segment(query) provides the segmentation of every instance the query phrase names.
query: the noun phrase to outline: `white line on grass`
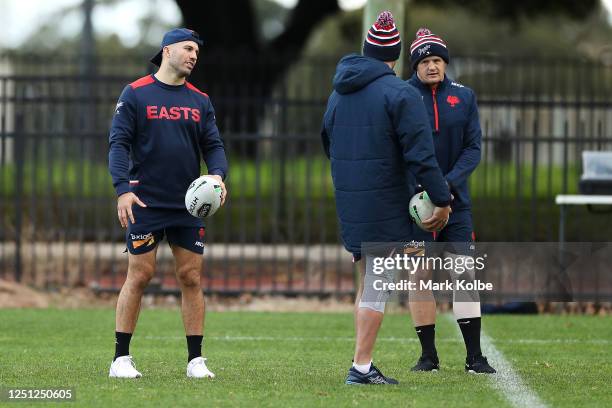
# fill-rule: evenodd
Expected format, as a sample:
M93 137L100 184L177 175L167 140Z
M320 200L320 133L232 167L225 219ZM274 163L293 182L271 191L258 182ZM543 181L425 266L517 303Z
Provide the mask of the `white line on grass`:
M506 360L503 354L495 347L491 338L482 331L481 338L481 344L484 352L495 366L498 373L491 376L495 388L504 395L507 400L515 407L546 407L546 405L533 390L532 390L524 383L519 375L514 371L510 362Z
M281 336L229 336L205 336L206 340L223 341L291 341L299 342L306 341L339 341L354 342L354 337L334 336L317 336L309 337L291 336L287 337ZM550 344L581 344L604 345L612 344L612 340L600 339L505 339L495 340L499 344L539 344L543 345ZM383 342L414 343L419 343L417 338L379 337L376 341ZM171 340L184 339L184 337L178 336L143 336L142 338L146 340ZM463 342L460 338L452 339L436 339L437 342L456 343L461 343Z
M491 381L494 389L503 395L510 404L514 407L544 408L548 406L541 400L537 394L528 387L514 370L511 364L495 346L492 339L483 331L481 333L481 345L483 352L490 361L492 366L497 370L497 374L486 375ZM452 321L457 328L457 331L460 335L460 328L456 325L452 314L445 314L448 320Z

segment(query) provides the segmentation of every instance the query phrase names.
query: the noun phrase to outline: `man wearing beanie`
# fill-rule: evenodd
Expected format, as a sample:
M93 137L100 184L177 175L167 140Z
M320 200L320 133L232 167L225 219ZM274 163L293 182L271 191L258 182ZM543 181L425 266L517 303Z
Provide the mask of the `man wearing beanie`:
M202 42L194 31L184 28L176 28L165 34L159 51L150 61L160 67L154 75L148 75L133 82L125 87L117 104L110 132L109 168L117 195L117 206L119 222L126 231L126 245L129 252L127 276L119 294L116 311L115 354L109 372L109 377L124 378L139 378L142 374L137 371L129 351L130 341L137 322L143 293L155 270L158 243L166 236L176 262L176 274L182 297L181 309L187 344L187 378L211 378L215 376L207 367L201 352L202 347L205 306L200 281L205 230L202 220L191 216L185 208L184 199L187 188L200 174L200 160L204 159L209 174L217 180L222 191L222 205L226 194L223 180L227 174L227 161L223 143L216 125L214 110L209 97L186 80L195 66Z
M424 186L436 207L433 216L424 223L430 231L442 230L448 219L451 199L449 189L436 162L431 137L431 129L421 97L415 89L395 75L393 68L401 50L400 36L390 12L382 12L370 28L364 41L362 56L353 54L343 57L338 64L333 81L333 91L329 99L322 126L322 139L325 151L331 162L337 212L344 246L353 256L361 275L355 306L356 347L353 362L346 379L346 384L397 384L396 380L385 376L372 363L372 354L377 334L382 321L386 300L374 302L364 296L365 260L361 260L363 243L372 242L399 243L413 241L416 227L409 217L409 201L415 191L417 182Z
M446 245L444 255L454 257L467 257L471 254L469 243L474 240L470 199L468 188L468 178L480 161L481 149L481 132L475 95L472 90L451 80L444 74L450 59L446 43L426 28L418 30L410 48L412 68L415 72L408 82L420 92L426 107L432 129L436 158L453 195L452 212L447 226L441 231L432 235L424 233L420 240L454 243ZM473 373L496 373L482 354L480 347L481 315L478 294L455 290L453 294L453 311L462 333L467 351L465 371ZM422 354L412 371L433 371L439 369L439 362L435 345L435 328L436 306L432 293L409 302L414 325L422 347ZM462 278L474 279L474 271L470 270ZM451 276L455 280L459 275L452 271Z

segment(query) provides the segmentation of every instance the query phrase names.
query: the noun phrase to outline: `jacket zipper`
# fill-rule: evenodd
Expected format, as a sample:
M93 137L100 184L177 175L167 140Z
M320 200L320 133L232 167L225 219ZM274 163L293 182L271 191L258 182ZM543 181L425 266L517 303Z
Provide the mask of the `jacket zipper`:
M437 103L436 96L436 87L433 87L432 90L433 106L434 110L435 126L435 131L438 132L439 130L439 119Z

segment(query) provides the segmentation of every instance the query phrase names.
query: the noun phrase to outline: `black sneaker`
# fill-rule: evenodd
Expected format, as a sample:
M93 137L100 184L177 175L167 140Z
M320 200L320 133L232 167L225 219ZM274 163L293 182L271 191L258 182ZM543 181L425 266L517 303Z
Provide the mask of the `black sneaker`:
M439 361L437 356L421 355L416 365L410 369L414 372L425 371L430 371L434 372L438 371L440 367L439 365Z
M367 374L363 374L357 370L353 367L350 368L345 382L348 385L357 385L380 384L398 384L398 381L389 377L385 377L372 363L370 370Z
M489 374L496 373L496 370L488 364L487 358L480 354L475 356L466 358L465 369L466 372L474 374L480 374L484 373Z

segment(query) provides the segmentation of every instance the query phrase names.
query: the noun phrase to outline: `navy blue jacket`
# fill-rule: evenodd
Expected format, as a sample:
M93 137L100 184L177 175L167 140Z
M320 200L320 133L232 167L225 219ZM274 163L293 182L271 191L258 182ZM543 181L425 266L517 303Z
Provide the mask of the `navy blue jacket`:
M392 69L381 61L357 55L349 55L340 60L333 81L334 90L329 98L323 122L322 138L325 151L331 161L331 168L342 238L346 249L354 254L361 254L361 244L365 242L400 242L413 240L413 225L409 215L409 201L415 190L417 181L422 184L436 205L445 207L450 201L449 190L435 159L430 126L422 100L416 89L397 77Z
M471 207L468 185L468 178L480 162L481 154L481 130L475 93L469 88L452 81L447 76L433 91L429 86L422 83L415 73L407 82L419 90L423 98L433 130L433 139L437 161L443 173L451 188L454 198L452 205L453 210L463 210Z
M189 184L200 175L200 161L202 156L210 173L226 177L228 167L223 143L216 126L214 110L208 96L189 83L174 86L162 83L152 75L148 75L126 86L120 96L112 122L110 134L109 168L117 195L132 191L150 208L185 209L184 198Z

